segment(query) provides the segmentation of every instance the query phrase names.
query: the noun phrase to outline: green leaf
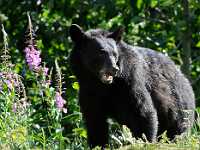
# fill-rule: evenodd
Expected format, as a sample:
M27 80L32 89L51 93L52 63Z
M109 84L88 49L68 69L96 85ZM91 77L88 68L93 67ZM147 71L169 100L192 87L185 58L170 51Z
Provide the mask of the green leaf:
M81 113L79 112L74 112L74 113L66 116L62 118L63 122L67 122L65 121L69 122L76 121L76 122L80 120L81 116Z
M165 7L173 5L174 1L175 0L160 0L160 5L164 7Z
M196 47L200 48L200 40L196 45Z
M80 137L88 138L87 137L87 133L85 129L83 128L75 128L74 130L73 128L73 132Z
M157 0L151 0L151 7L153 8L157 6L158 2Z
M73 79L77 78L73 75L72 75L67 78Z
M75 90L79 90L79 86L78 82L74 82L72 85L72 86Z
M143 2L143 0L137 0L137 1L136 5L139 10L141 9Z

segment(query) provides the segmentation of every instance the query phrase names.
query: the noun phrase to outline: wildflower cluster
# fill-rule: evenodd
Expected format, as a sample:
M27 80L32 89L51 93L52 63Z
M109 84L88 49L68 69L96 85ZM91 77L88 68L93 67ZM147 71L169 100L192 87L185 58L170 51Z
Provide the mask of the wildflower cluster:
M41 60L40 56L40 52L37 50L36 49L33 45L28 45L24 50L24 51L26 55L26 61L28 65L30 70L33 70L38 71L40 68Z
M66 102L62 97L61 95L62 93L62 76L61 71L57 62L57 60L55 60L56 72L57 72L56 74L57 88L57 89L55 97L56 101L56 107L60 110L61 110L65 113L67 113L67 110L64 106Z
M9 90L13 90L11 89L18 86L18 82L14 79L16 78L12 78L14 77L14 74L6 72L0 72L0 90L2 91L6 85L6 89L7 87Z
M20 76L16 73L14 71L14 65L11 63L10 58L8 45L7 34L4 29L3 24L2 26L2 30L4 41L4 45L1 58L1 62L0 69L1 69L0 74L0 97L2 98L6 96L9 96L9 99L6 101L2 103L6 104L3 106L6 107L6 105L13 105L13 108L16 104L21 108L20 112L25 112L21 110L23 109L24 111L25 102L27 105L26 98L26 94L25 89ZM21 103L23 100L24 105L20 105L19 102ZM18 110L16 106L14 112L15 112ZM13 95L14 92L14 97Z
M41 65L41 61L42 61L40 56L40 52L38 48L37 47L35 40L36 35L35 35L32 25L31 20L29 14L27 14L28 18L28 26L25 37L25 44L26 46L24 50L25 56L25 58L30 70L32 70L36 72L43 72L45 76L46 74L47 76L48 72L49 69L45 67L43 68Z
M22 83L21 82L19 79L19 77L16 73L10 72L0 72L0 89L2 90L6 88L6 89L11 90L14 88L20 88ZM21 91L21 89L17 90L20 91Z
M16 147L20 149L31 149L32 145L39 147L44 144L35 139L44 139L51 134L51 141L53 144L57 143L59 144L54 145L54 149L58 149L58 145L61 145L66 141L67 137L63 137L64 124L63 120L68 117L66 105L66 100L64 97L65 92L62 86L62 77L63 75L56 59L55 64L55 69L56 73L53 77L55 77L54 82L52 81L52 75L53 69L47 68L41 57L41 52L37 46L35 38L36 36L34 32L29 14L28 15L28 29L25 34L25 46L23 50L25 57L26 66L22 72L23 76L24 77L20 76L21 71L18 66L11 63L9 52L7 35L2 25L2 30L4 37L4 46L1 54L0 63L0 111L1 115L0 120L0 135L5 135L4 137L0 136L0 148L2 143L10 143L15 145L10 149L15 149ZM80 115L79 112L76 116L75 120L79 120ZM79 127L75 123L73 128ZM33 134L34 138L27 137ZM51 83L55 83L55 87L51 84ZM79 109L77 106L77 111L73 113L76 113ZM71 144L71 140L67 142ZM59 149L64 149L62 146ZM44 149L47 147L43 147Z
M65 106L64 105L66 102L62 97L60 93L58 92L56 92L55 98L56 106L59 110L63 110L64 113L67 113L67 109L63 107Z
M24 50L25 54L26 61L28 66L30 70L35 72L36 73L43 73L40 75L44 76L49 77L48 72L49 68L45 67L46 66L42 67L42 60L40 56L40 52L37 47L35 39L36 36L34 32L29 14L27 14L28 16L28 26L27 31L25 37L26 41L25 42L26 46ZM55 93L55 97L54 101L55 105L59 111L62 110L65 114L67 111L67 110L64 106L66 102L62 97L62 91L61 72L59 68L57 63L56 62L57 80L59 86L57 86L57 90ZM43 80L40 80L41 85L45 88L49 87L51 81L49 80L51 79L43 78ZM44 90L45 92L45 89Z

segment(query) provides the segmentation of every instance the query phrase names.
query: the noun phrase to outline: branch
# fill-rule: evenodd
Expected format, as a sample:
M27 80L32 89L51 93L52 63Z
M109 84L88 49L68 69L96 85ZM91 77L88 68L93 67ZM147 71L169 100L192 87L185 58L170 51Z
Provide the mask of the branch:
M185 22L186 28L185 32L183 34L183 39L182 48L183 46L182 56L181 54L183 65L182 63L181 69L185 75L189 78L190 78L191 66L190 67L191 61L191 34L192 36L191 29L191 20L189 8L189 4L188 0L182 0L183 12L183 17Z

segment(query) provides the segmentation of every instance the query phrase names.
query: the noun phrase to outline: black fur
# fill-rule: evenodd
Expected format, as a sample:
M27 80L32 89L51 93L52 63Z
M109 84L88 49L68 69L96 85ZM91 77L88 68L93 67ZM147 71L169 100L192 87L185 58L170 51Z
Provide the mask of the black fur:
M108 142L108 129L107 118L112 117L120 123L128 126L135 137L141 137L143 133L146 135L147 139L151 142L155 141L157 136L164 132L166 130L169 138L173 138L178 135L184 132L193 124L194 118L195 99L191 85L174 63L170 58L158 52L146 48L134 47L125 43L121 39L122 30L118 30L115 32L110 32L99 29L85 32L77 25L72 25L70 29L70 35L75 44L71 54L71 66L73 71L77 78L80 85L79 98L81 110L83 114L86 123L89 143L91 147L100 146L105 146Z

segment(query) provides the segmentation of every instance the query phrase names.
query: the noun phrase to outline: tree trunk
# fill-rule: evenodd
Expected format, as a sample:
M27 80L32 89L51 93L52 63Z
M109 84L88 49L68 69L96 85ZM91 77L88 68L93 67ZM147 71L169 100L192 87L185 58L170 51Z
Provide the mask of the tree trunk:
M183 12L183 18L185 22L185 32L183 34L182 51L182 56L181 54L183 65L182 63L181 69L186 76L190 79L191 69L190 65L191 63L191 34L192 36L191 29L191 20L189 8L189 4L188 0L182 0Z

